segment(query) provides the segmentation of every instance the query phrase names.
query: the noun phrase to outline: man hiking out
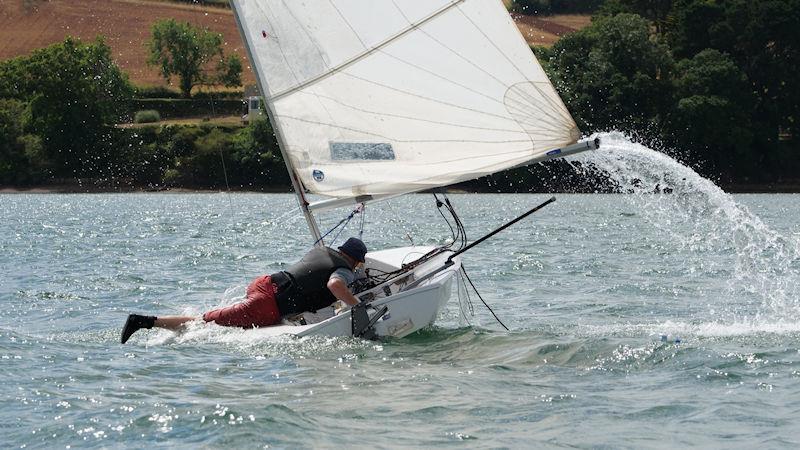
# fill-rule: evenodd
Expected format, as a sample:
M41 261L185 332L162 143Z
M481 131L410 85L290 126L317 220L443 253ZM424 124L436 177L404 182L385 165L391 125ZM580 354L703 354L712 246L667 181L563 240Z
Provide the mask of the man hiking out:
M332 305L335 301L340 300L351 306L358 304L359 300L352 294L348 286L355 280L354 268L365 262L366 246L360 239L350 237L337 251L327 247L316 247L310 251L298 262L281 272L256 278L248 287L245 300L239 303L206 312L200 317L206 322L213 322L219 325L247 328L269 326L279 323L282 317L307 311L315 311ZM173 330L178 330L187 322L199 319L191 316L149 316L130 314L122 330L121 340L123 344L138 330L144 328L149 329L155 327Z

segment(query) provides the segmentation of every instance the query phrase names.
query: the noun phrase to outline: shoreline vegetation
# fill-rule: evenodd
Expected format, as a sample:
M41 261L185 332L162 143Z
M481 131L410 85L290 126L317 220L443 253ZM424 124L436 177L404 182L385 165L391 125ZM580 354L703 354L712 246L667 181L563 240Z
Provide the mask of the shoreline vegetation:
M257 188L248 187L212 188L196 188L153 186L138 186L128 185L102 186L75 181L21 187L17 186L0 186L0 194L118 194L163 193L169 194L182 193L242 193L265 194L289 194L293 191L291 185L279 186L269 186ZM733 184L723 184L719 185L725 192L733 194L793 194L800 193L800 180L791 182L764 184L751 183ZM451 194L468 193L487 194L491 193L508 194L593 194L598 193L625 194L623 193L604 190L600 192L585 189L579 190L545 190L541 189L523 190L493 190L488 186L480 188L459 185L445 188L446 192Z
M588 136L596 131L616 130L649 147L659 149L730 192L800 192L800 153L797 149L800 132L800 79L794 75L800 59L800 0L762 2L687 0L662 2L657 9L635 0L506 0L526 38L539 34L522 28L549 30L557 39L551 47L533 45L532 50L582 131ZM125 39L143 54L150 51L146 62L140 54L135 64L160 73L171 87L140 84L142 73L118 63L132 64L133 54L118 52L120 27L103 29L111 34L91 40L70 37L26 55L0 61L0 191L5 192L213 192L217 191L288 192L291 184L270 124L264 119L241 123L249 69L241 77L246 60L238 58L230 14L211 15L211 27L191 25L196 18L163 19L142 13L140 0L119 0L138 21L137 34L152 24L151 39ZM455 186L454 190L476 192L616 192L606 179L581 177L563 163L553 162L509 171ZM193 40L206 51L193 73L175 65L185 59L171 54L174 42L175 36ZM31 0L24 14L27 19L55 20L53 3ZM195 11L223 0L185 0ZM95 0L76 0L70 3L79 13ZM550 21L557 15L584 14L563 22ZM175 74L200 73L190 80Z

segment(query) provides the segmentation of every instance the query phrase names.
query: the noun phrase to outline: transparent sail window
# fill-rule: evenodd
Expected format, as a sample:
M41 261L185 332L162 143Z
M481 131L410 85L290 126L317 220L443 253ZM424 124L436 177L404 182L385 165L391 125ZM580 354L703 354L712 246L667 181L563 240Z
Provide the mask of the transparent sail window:
M331 159L337 161L368 160L395 160L395 154L391 144L387 143L370 143L348 142L330 142Z

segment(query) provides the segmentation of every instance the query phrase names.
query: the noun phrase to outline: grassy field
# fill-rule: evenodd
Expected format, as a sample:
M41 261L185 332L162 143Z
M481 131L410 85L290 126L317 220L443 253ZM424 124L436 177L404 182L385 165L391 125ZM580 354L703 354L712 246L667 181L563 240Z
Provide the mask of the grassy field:
M105 36L106 43L111 46L115 60L130 76L132 81L141 85L166 85L156 70L147 66L144 42L148 39L152 23L163 18L172 18L202 26L223 34L226 53L236 53L245 60L244 83L251 84L256 82L247 62L246 53L230 10L225 8L177 3L160 0L0 0L0 60L27 54L33 50L61 41L69 35L90 41L98 35ZM581 28L589 23L589 16L553 16L547 17L515 16L518 26L530 44L551 46L564 33Z

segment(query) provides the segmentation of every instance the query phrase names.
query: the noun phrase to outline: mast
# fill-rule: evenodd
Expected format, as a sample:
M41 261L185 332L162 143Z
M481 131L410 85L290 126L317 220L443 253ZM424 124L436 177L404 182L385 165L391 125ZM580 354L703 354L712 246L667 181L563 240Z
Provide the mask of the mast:
M278 142L279 148L287 169L299 206L305 217L311 234L314 239L315 245L322 246L321 234L315 218L312 212L309 208L309 203L305 196L303 187L290 160L288 152L286 150L287 145L282 132L280 123L277 119L277 115L272 102L269 96L270 91L267 82L260 77L259 70L253 70L267 110L267 114ZM251 63L254 67L257 63L253 53L245 31L245 26L240 19L240 12L238 8L236 0L230 0L231 7L234 13L234 17L246 48Z

